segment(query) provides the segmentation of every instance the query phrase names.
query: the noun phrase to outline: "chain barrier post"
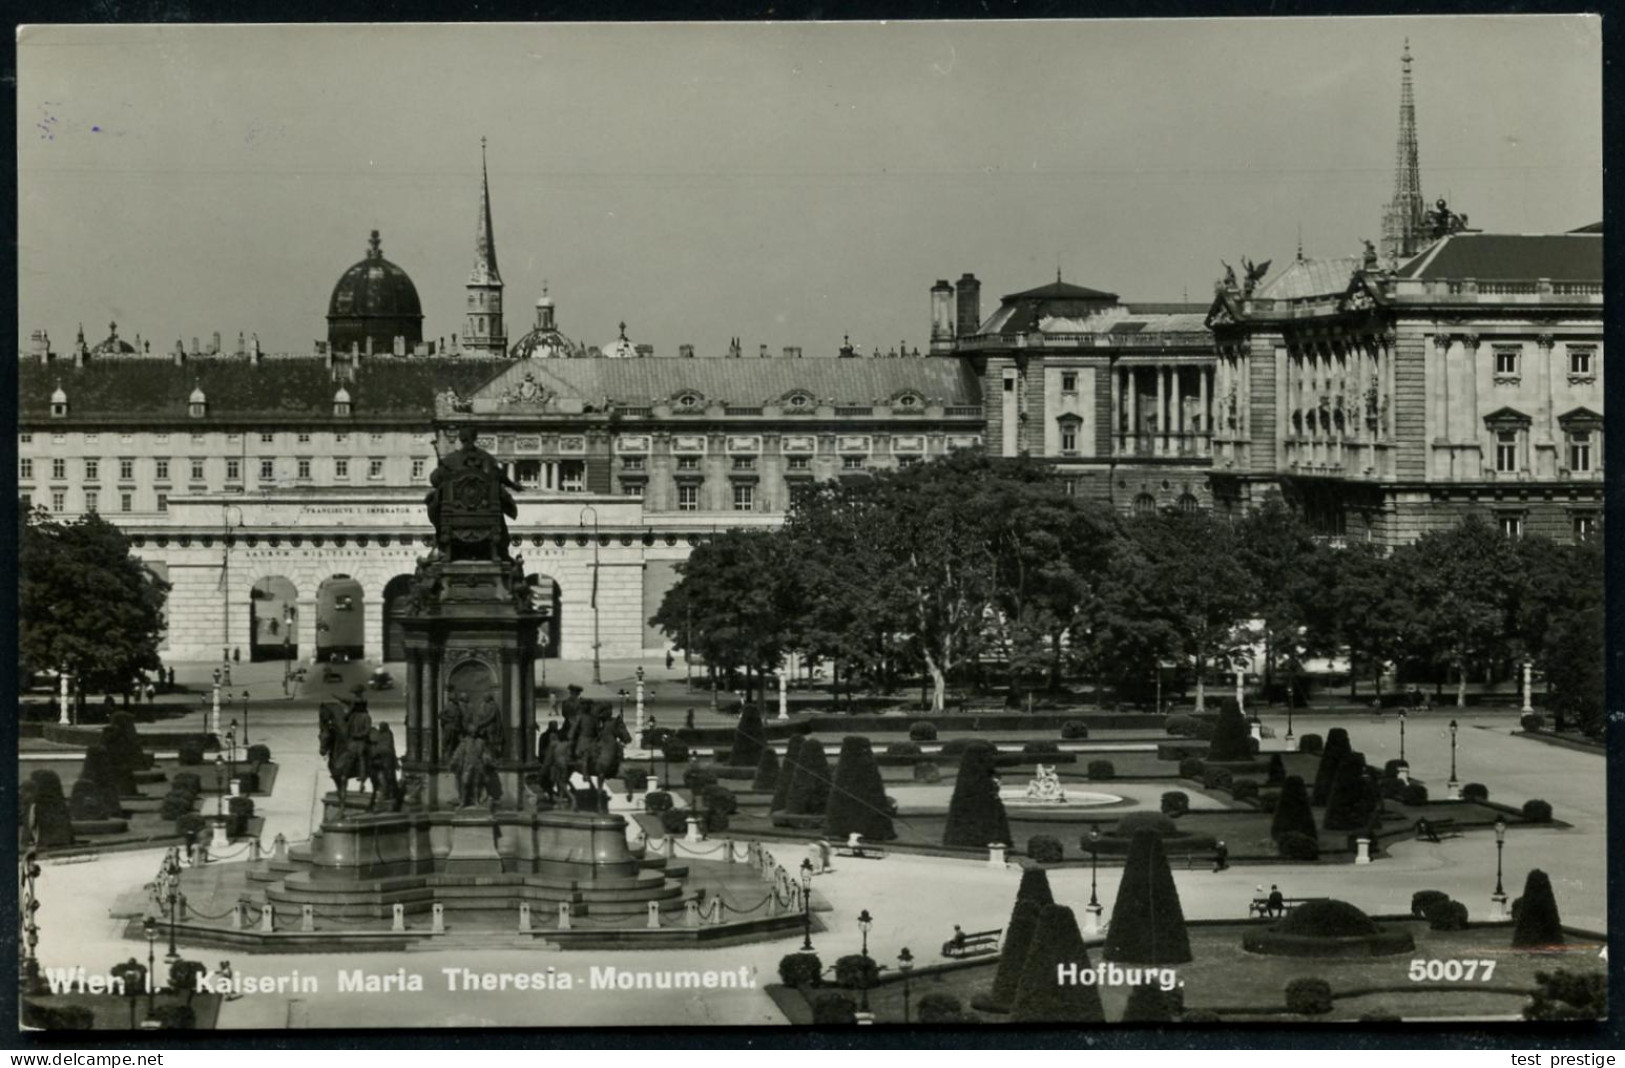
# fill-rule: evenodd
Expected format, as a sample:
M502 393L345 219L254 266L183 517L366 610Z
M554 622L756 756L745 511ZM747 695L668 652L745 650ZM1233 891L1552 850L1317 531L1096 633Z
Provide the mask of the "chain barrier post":
M268 900L261 912L260 922L260 929L262 933L272 933L275 929L275 906Z
M562 931L572 929L572 907L570 901L559 902L558 909L558 929Z
M301 907L301 931L306 932L314 932L315 928L314 915L314 909L312 905L306 904Z
M661 926L660 917L659 903L655 901L651 901L647 903L647 921L646 926L650 929L656 929Z
M531 906L529 902L520 902L519 907L519 912L518 931L522 934L527 934L531 933L532 927L532 921Z
M273 841L273 860L277 862L285 862L288 858L288 843L284 834L279 832L275 837Z
M435 902L432 907L432 934L442 934L445 930L444 904L440 902Z
M404 932L406 929L404 904L398 903L392 904L392 932Z
M684 911L684 925L690 928L695 928L699 926L699 907L697 901L691 899L685 902Z

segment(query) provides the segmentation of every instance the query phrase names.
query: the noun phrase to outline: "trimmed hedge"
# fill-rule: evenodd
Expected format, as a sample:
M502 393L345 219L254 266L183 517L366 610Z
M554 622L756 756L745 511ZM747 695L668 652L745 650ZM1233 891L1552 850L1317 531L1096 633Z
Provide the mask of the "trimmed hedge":
M1430 930L1447 932L1466 930L1468 925L1468 911L1466 906L1460 902L1448 899L1432 902L1426 907L1425 914Z
M1246 780L1234 781L1231 791L1233 798L1238 801L1256 800L1260 792L1260 784L1255 780Z
M947 814L943 835L944 845L985 848L990 842L1011 842L1008 820L994 774L994 749L985 742L978 742L965 750L961 760Z
M1211 768L1204 768L1202 780L1205 787L1209 789L1222 789L1229 788L1233 781L1233 776L1229 769L1215 767Z
M1185 963L1192 959L1189 940L1178 892L1165 855L1162 837L1153 830L1142 830L1133 835L1121 878L1103 953L1104 960L1142 965L1165 965Z
M247 752L247 761L252 764L263 764L271 761L271 753L269 747L263 744L255 744L248 747Z
M809 987L820 985L823 967L817 954L810 952L798 952L785 955L779 962L778 971L781 983L792 988Z
M178 762L184 766L198 766L204 764L204 746L200 741L192 740L182 741L178 747Z
M781 774L781 766L777 752L772 746L765 746L753 777L751 789L764 792L775 791Z
M1417 918L1426 918L1427 910L1432 905L1450 900L1449 895L1442 891L1427 889L1413 892L1410 910L1412 915Z
M1544 717L1538 713L1524 713L1520 718L1520 725L1522 730L1527 732L1544 730L1545 726Z
M665 791L652 791L645 796L645 813L659 815L671 810L674 806L674 800L671 794Z
M894 742L888 744L885 751L888 756L916 756L922 753L921 746L914 742Z
M941 770L934 761L920 761L913 765L913 778L915 782L932 783L941 782Z
M849 735L843 739L826 807L825 833L833 839L842 840L855 832L872 841L890 840L896 836L882 778L868 738L860 735Z
M660 822L665 833L669 835L686 835L688 826L688 819L692 814L687 808L671 808L660 813Z
M848 954L837 959L835 966L835 975L836 983L844 988L858 990L875 988L879 975L879 967L872 958L858 954Z
M1171 817L1176 817L1186 814L1190 808L1189 795L1183 791L1166 791L1161 796L1160 809L1162 813Z
M1027 848L1027 855L1034 861L1040 863L1058 863L1064 859L1064 848L1062 842L1056 837L1049 835L1034 835L1029 840Z
M1199 780L1203 777L1204 769L1204 763L1200 758L1188 757L1179 762L1179 773L1180 777Z
M1088 762L1087 769L1089 780L1109 781L1115 778L1115 768L1112 762L1108 760L1097 760Z
M814 1025L826 1025L831 1026L850 1025L856 1023L856 1011L854 1003L851 998L844 994L831 992L818 995L812 1001L813 1021Z
M929 721L914 721L909 728L909 737L911 741L918 742L936 741L938 734L936 724Z
M958 1023L965 1022L962 1006L958 998L950 994L939 992L932 992L921 997L917 1004L917 1022L925 1025Z
M1284 859L1311 861L1319 859L1320 850L1318 838L1297 832L1283 832L1276 839L1277 855Z
M1083 721L1075 720L1069 720L1061 727L1061 736L1063 740L1073 740L1086 739L1090 736L1088 726Z
M1318 978L1299 978L1290 981L1285 988L1285 1007L1292 1013L1303 1015L1322 1015L1330 1012L1334 1008L1330 985L1326 980Z
M1426 786L1418 782L1411 782L1405 786L1400 796L1400 800L1407 805L1417 806L1428 804L1428 791Z
M1488 801L1489 793L1487 786L1481 783L1467 783L1461 787L1461 796L1464 800L1476 802Z
M671 738L664 745L662 749L663 756L666 761L674 763L686 763L690 758L690 749L686 742L676 738Z
M1062 985L1057 982L1057 966L1075 964L1081 969L1090 967L1089 956L1072 910L1065 906L1051 904L1040 907L1037 921L1010 1013L1014 1023L1104 1023L1104 1012L1098 986L1081 984Z
M1324 741L1319 734L1310 733L1299 736L1298 752L1314 755L1320 755L1324 749Z
M1028 755L1052 755L1060 752L1059 744L1055 741L1045 740L1027 742L1023 747L1022 752Z
M1550 822L1553 817L1553 808L1548 802L1538 799L1529 799L1522 807L1522 816L1528 821L1538 823Z
M1566 941L1549 876L1541 869L1532 869L1527 875L1524 891L1520 898L1512 939L1512 946L1516 948L1530 948L1565 945Z

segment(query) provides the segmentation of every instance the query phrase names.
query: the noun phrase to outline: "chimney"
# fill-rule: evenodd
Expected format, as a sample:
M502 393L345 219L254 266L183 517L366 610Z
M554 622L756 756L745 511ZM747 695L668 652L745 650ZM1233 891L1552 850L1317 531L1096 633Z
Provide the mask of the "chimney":
M218 355L222 352L221 343L221 336L218 330L212 333L211 347L209 351L211 355Z
M186 361L186 355L182 339L177 339L173 352L173 361L176 366L183 366Z
M768 358L768 352L769 346L764 343L759 345L759 358Z
M931 343L930 348L933 353L951 351L955 333L954 288L946 279L939 279L931 289Z
M201 350L198 337L194 336L192 340L192 346L190 351L194 355L201 355Z
M694 357L694 345L685 343L679 345L679 358L690 359Z
M979 297L980 291L980 283L973 274L966 272L956 283L957 309L956 336L961 338L973 336L978 332L980 324Z
M396 335L393 340L393 356L402 357L406 355L406 338L402 335Z
M638 358L647 358L652 357L654 352L652 344L636 344L634 347Z

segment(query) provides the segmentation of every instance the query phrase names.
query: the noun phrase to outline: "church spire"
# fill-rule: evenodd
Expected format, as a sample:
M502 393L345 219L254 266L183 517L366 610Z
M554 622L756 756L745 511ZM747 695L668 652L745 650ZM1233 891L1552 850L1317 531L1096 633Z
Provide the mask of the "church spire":
M1419 163L1412 78L1412 57L1407 38L1401 59L1402 73L1394 194L1383 216L1383 255L1391 259L1405 258L1419 251L1426 232L1426 209L1420 186Z
M486 139L481 137L481 160L482 176L479 209L476 228L475 261L467 286L466 315L462 347L465 352L478 356L501 356L506 354L506 338L502 308L503 283L498 269L490 204L488 173L486 162Z

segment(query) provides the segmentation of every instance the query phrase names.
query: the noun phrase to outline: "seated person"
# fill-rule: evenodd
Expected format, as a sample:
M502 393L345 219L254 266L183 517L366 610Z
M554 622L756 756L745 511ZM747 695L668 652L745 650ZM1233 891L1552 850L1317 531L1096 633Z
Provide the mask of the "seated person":
M1284 897L1276 884L1272 884L1266 903L1266 914L1271 917L1283 916L1285 912Z
M966 936L959 924L954 925L954 934L951 943L957 948L963 948L966 942Z

